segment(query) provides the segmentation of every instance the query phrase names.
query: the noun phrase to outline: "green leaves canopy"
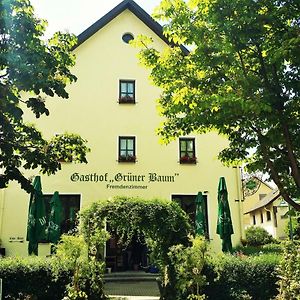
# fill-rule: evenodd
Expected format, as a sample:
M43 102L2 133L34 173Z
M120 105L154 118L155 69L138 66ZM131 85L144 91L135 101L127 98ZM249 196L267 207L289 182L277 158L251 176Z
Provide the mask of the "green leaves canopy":
M63 98L68 98L68 94L65 89L67 84L75 81L76 77L70 72L70 68L74 66L75 58L71 51L76 42L75 36L58 32L50 39L44 41L43 36L46 26L46 21L35 18L32 6L28 0L0 0L0 7L0 168L3 172L0 176L0 188L5 188L10 180L17 180L26 191L32 191L31 183L22 175L22 169L34 169L39 167L43 173L52 174L61 168L58 159L71 160L81 162L86 162L86 153L88 149L85 144L87 142L77 135L71 134L56 137L47 142L33 125L26 124L23 119L23 109L30 109L37 118L44 114L49 115L44 96L52 97L56 95ZM30 95L26 100L25 95Z
M151 78L156 85L162 88L163 92L159 100L161 114L167 118L158 132L167 142L174 137L196 131L203 133L209 130L216 130L219 134L227 135L230 145L220 153L220 159L227 164L238 164L244 161L250 171L258 170L268 173L278 187L284 199L298 209L300 208L293 200L300 196L300 173L299 168L300 146L300 101L299 97L300 39L300 7L298 1L268 0L257 1L251 0L212 0L192 0L187 3L182 0L163 0L154 13L154 17L164 22L164 33L172 43L183 44L191 51L187 54L178 47L167 47L161 53L148 46L149 39L140 39L145 48L140 53L141 61L151 69Z

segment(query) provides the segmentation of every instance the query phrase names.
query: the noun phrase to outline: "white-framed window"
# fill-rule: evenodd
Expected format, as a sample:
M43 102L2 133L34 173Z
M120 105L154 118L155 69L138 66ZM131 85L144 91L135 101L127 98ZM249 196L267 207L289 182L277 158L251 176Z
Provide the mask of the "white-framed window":
M195 138L191 138L189 137L187 138L179 138L179 156L180 164L195 164L196 162L195 143Z
M119 83L119 103L135 103L135 80L120 80Z
M119 142L118 161L121 162L136 162L136 138L131 136L119 136Z

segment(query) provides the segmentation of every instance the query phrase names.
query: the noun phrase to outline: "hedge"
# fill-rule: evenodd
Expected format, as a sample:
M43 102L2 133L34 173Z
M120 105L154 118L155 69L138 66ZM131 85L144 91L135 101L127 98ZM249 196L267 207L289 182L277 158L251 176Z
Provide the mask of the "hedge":
M0 277L3 281L3 299L25 299L26 295L31 295L33 299L42 300L60 300L64 297L65 287L71 280L71 271L62 269L57 279L53 279L51 268L51 259L46 259L34 257L35 258L10 258L0 259Z
M209 259L206 263L203 270L208 283L205 287L204 292L209 299L227 300L242 299L268 300L274 298L277 294L277 279L275 269L279 265L280 256L276 255L262 255L254 257L248 257L246 256L238 257L230 255L223 255ZM33 299L42 300L60 300L64 297L65 287L71 280L71 271L62 269L57 280L53 279L51 268L52 259L44 259L36 258L14 258L0 259L0 276L3 280L3 299L24 299L26 295L34 295ZM24 297L18 297L20 292Z
M274 298L278 292L276 283L278 279L275 270L278 265L280 260L280 256L272 254L274 255L264 255L253 257L241 256L243 257L237 257L230 255L225 255L211 259L207 262L204 268L204 273L208 283L204 290L205 295L210 299L226 300L243 299L268 300Z

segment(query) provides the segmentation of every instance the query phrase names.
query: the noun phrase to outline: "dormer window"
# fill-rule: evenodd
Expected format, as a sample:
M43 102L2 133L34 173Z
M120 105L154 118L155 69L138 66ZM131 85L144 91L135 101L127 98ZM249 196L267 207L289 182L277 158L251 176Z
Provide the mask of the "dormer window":
M135 103L135 81L133 80L120 80L119 85L119 103Z

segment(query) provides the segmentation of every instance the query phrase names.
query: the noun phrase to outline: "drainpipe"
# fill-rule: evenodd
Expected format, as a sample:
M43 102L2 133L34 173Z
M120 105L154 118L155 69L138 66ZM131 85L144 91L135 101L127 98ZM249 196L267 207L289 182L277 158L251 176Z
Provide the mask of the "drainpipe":
M236 167L236 184L238 200L237 202L238 202L239 219L240 229L240 240L244 239L244 231L243 214L243 205L242 203L244 200L243 192L241 182L241 174L242 172L241 167Z
M293 229L291 215L291 208L289 204L288 206L289 222L289 232L290 240L293 241Z
M0 189L0 206L1 204L0 209L0 240L2 236L4 217L4 213L5 201L5 194L4 189Z

